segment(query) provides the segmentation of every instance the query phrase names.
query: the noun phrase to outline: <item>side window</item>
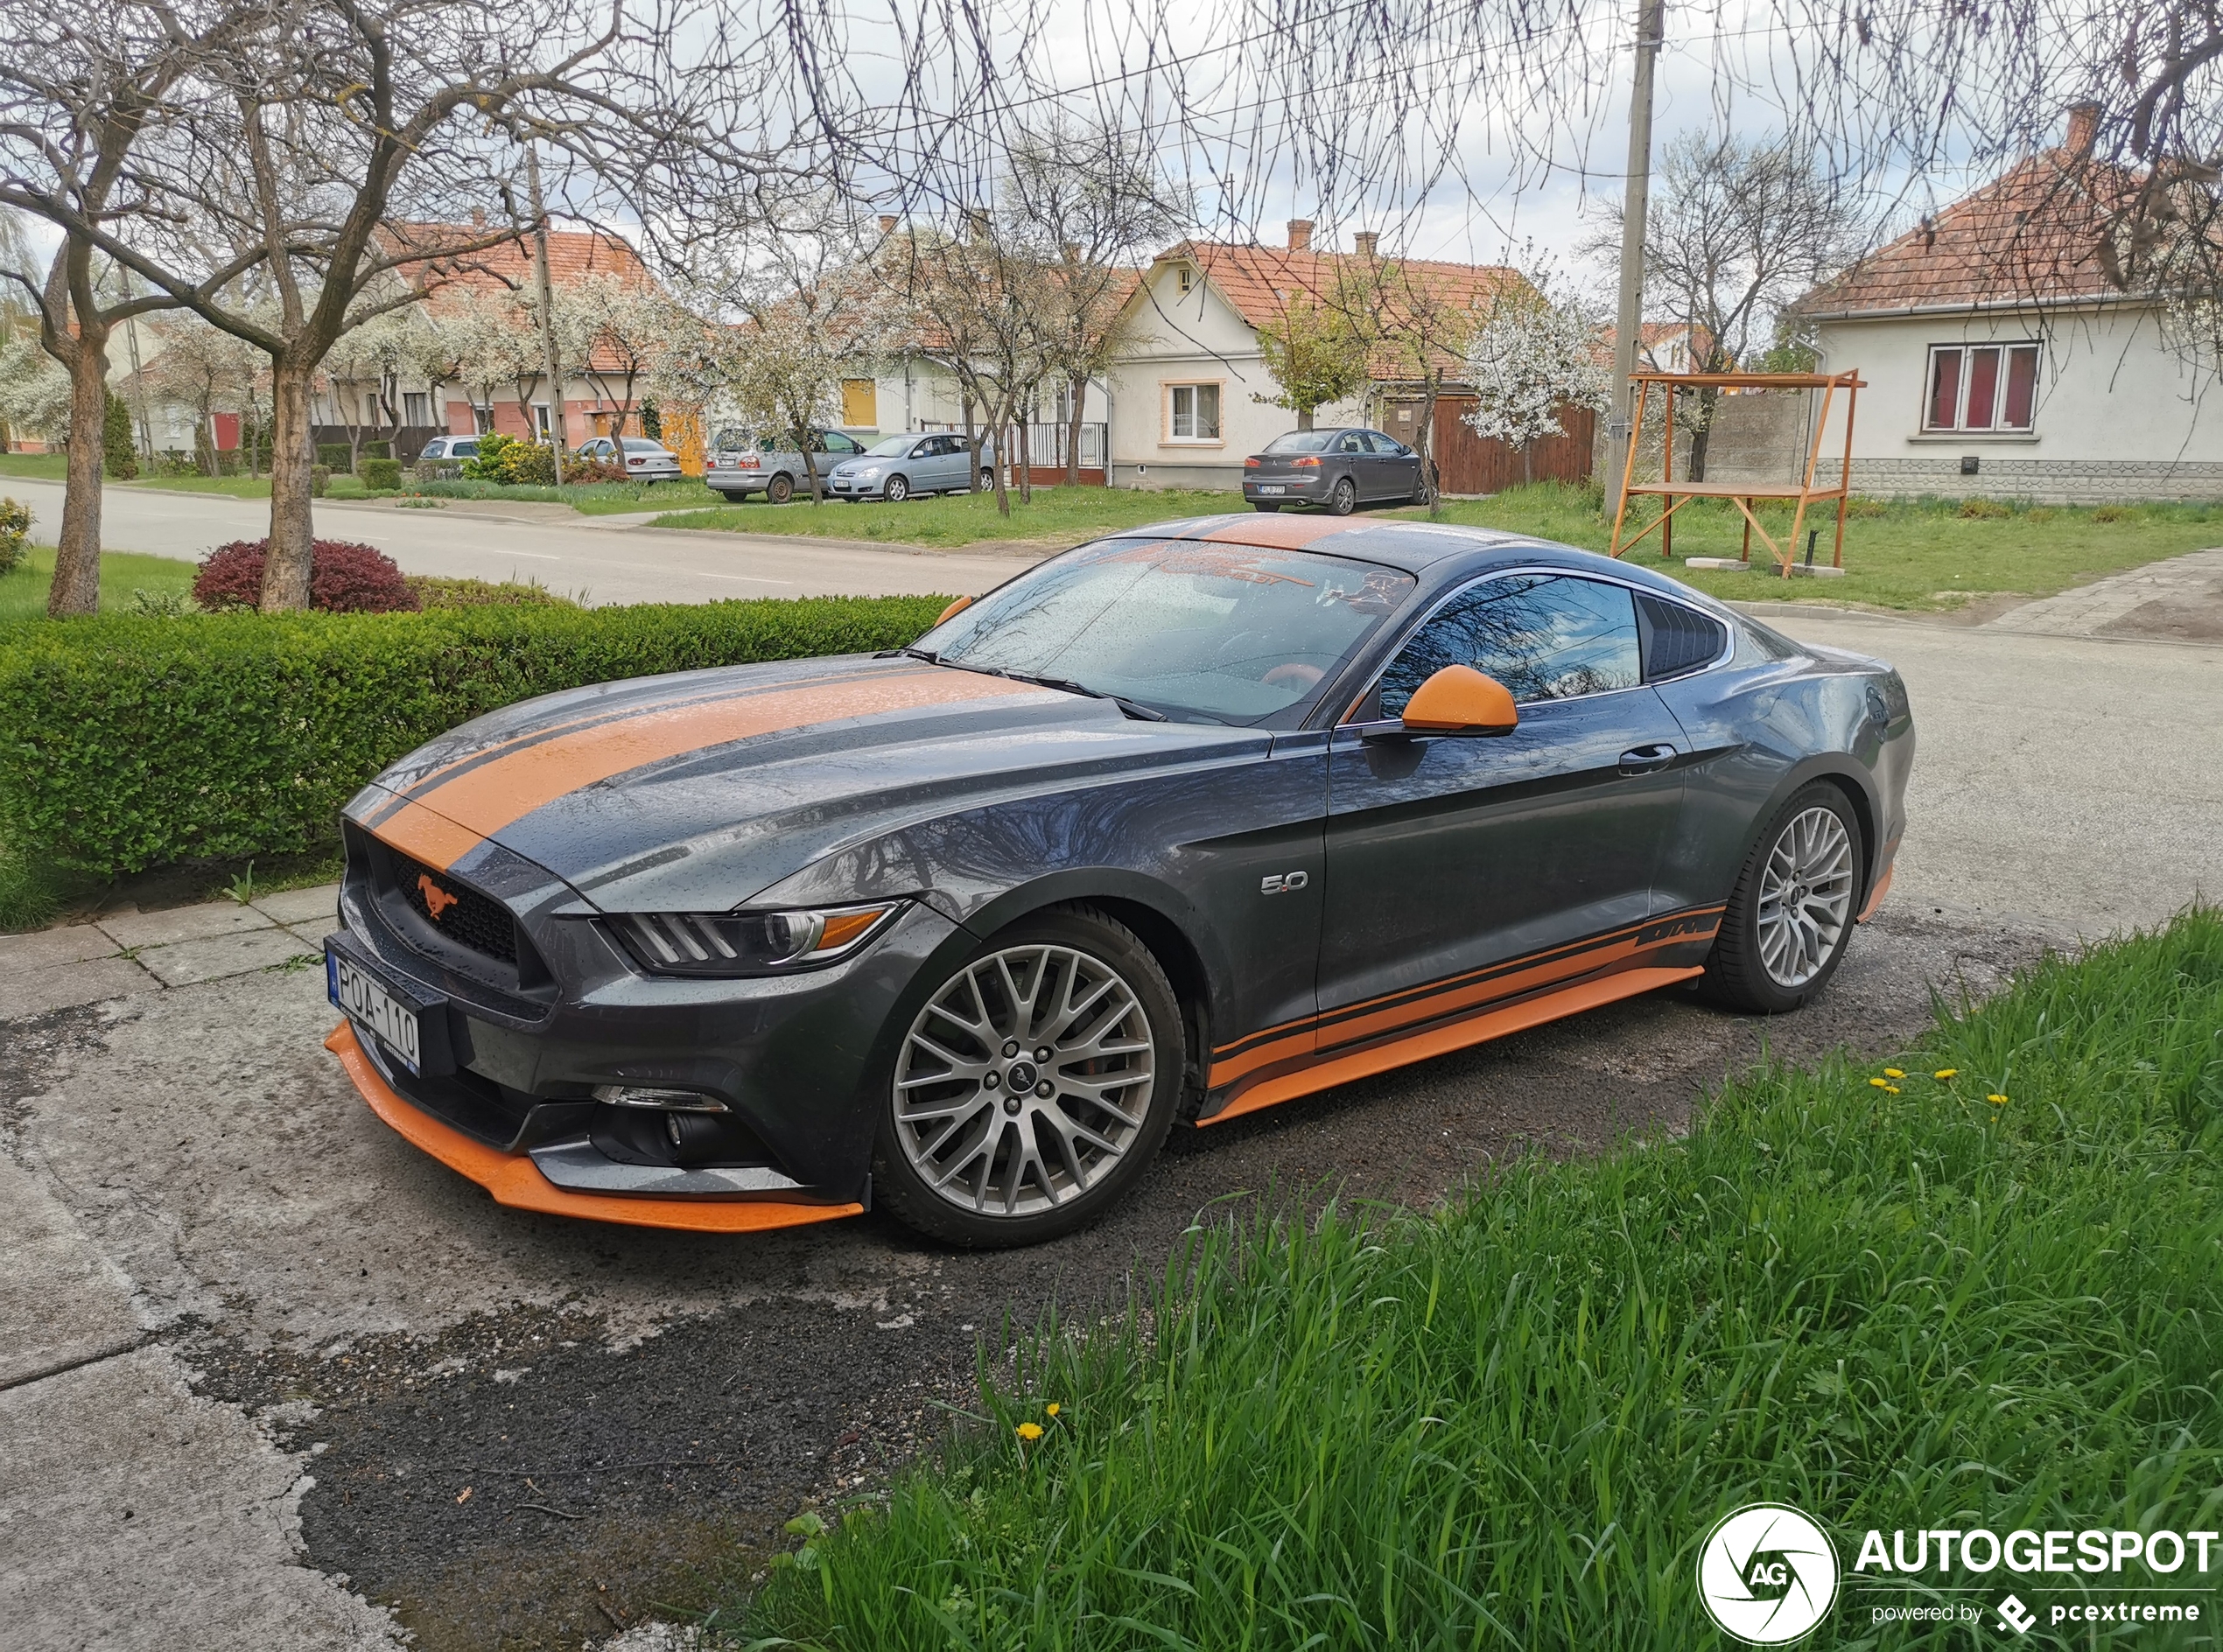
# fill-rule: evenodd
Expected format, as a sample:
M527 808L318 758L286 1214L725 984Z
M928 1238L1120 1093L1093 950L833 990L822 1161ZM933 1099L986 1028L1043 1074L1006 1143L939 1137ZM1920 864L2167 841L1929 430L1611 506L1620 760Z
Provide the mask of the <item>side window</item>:
M1369 452L1369 444L1364 437L1356 432L1347 432L1339 440L1337 449L1339 452L1348 454L1362 454Z
M1645 682L1655 682L1682 676L1708 665L1722 654L1729 638L1722 622L1693 608L1645 593L1637 597L1637 610Z
M936 438L928 437L917 443L913 449L911 456L915 458L931 457L942 451Z
M824 448L831 452L844 454L855 454L863 452L861 444L846 436L838 432L827 432L824 437Z
M1394 438L1378 431L1368 432L1377 452L1387 456L1403 456L1406 451L1404 446Z
M1639 686L1642 677L1634 593L1625 587L1569 576L1526 574L1486 579L1454 598L1410 639L1380 680L1380 717L1399 716L1413 691L1436 671L1454 663L1471 666L1505 685L1518 704L1559 699Z

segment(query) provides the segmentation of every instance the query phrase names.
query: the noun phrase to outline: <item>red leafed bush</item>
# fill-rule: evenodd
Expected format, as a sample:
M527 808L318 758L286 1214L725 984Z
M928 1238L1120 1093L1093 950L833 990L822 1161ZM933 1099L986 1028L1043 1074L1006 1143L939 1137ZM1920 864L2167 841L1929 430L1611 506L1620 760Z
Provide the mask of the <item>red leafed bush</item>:
M338 612L417 612L423 604L392 559L371 545L318 538L313 544L310 602L313 610ZM235 541L216 548L201 564L193 588L193 600L204 608L213 610L251 608L258 605L269 541Z
M622 483L631 480L622 465L599 458L566 458L564 480L569 484Z

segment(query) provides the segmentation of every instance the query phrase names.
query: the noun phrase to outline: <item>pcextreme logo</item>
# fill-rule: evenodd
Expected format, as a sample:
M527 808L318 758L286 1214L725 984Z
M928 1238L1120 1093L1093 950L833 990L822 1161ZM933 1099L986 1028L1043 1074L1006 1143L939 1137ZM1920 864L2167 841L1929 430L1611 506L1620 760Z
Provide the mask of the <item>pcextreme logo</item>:
M1738 1509L1718 1522L1704 1543L1698 1562L1698 1590L1709 1614L1722 1631L1737 1640L1760 1646L1785 1645L1806 1635L1826 1617L1838 1593L1839 1563L1829 1537L1818 1523L1799 1510L1782 1504L1758 1503Z

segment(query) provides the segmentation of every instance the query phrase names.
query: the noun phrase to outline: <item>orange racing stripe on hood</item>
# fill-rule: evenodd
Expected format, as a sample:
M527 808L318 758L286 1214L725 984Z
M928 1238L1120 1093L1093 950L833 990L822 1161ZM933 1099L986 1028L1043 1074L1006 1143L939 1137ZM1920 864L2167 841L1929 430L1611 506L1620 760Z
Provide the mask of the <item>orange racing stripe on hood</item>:
M1270 549L1302 549L1326 536L1376 526L1374 522L1321 515L1287 516L1261 515L1243 520L1201 536L1202 541L1239 544Z
M371 827L375 835L427 864L445 869L476 843L564 795L635 769L735 740L829 722L1009 696L1062 697L1057 691L972 672L931 668L840 680L647 710L637 716L556 735L421 787Z

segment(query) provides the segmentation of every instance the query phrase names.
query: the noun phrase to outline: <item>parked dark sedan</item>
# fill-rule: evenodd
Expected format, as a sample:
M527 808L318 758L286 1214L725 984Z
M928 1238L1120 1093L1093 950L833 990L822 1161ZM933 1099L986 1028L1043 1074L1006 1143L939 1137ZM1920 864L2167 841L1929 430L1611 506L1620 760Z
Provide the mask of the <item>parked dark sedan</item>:
M1243 493L1256 511L1272 513L1288 504L1315 504L1335 515L1349 515L1361 503L1408 504L1423 498L1420 459L1414 451L1380 431L1360 427L1290 431L1269 443L1261 452L1245 458Z
M347 1018L329 1042L372 1107L404 1136L514 1206L656 1226L735 1231L839 1217L879 1200L925 1233L970 1245L1040 1241L1097 1217L1141 1179L1170 1127L1209 1124L1643 991L1692 981L1746 1012L1789 1012L1820 990L1889 885L1915 738L1905 690L1888 664L1793 641L1659 575L1554 544L1446 525L1241 515L1141 528L1066 552L967 604L902 651L700 671L555 694L472 722L395 765L347 806L343 929L327 943L328 987Z

